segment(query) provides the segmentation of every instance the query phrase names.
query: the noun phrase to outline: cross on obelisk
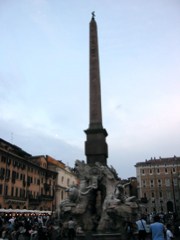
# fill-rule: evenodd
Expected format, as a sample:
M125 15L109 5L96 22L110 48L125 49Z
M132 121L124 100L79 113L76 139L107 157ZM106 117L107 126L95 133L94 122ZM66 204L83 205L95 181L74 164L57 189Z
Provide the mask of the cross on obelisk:
M89 78L90 90L90 118L89 128L85 131L87 138L85 145L85 154L87 158L87 164L94 165L97 161L104 165L107 165L108 149L106 141L107 131L103 128L102 123L101 99L100 76L99 61L98 46L98 42L97 25L95 19L95 15L93 11L92 18L90 22L90 72Z

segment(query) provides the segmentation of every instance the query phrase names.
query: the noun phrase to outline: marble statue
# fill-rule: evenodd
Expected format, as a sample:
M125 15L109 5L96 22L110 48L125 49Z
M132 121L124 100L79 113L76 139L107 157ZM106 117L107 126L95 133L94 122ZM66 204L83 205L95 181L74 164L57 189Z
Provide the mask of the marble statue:
M77 160L75 164L75 171L78 176L80 180L80 184L77 186L71 186L66 190L69 194L68 199L64 200L60 205L60 211L61 217L65 222L69 216L73 216L76 220L79 226L81 226L83 230L88 231L96 231L101 232L114 231L112 232L120 231L122 227L122 221L131 220L135 217L138 209L138 205L134 196L127 196L125 193L125 189L129 183L123 185L119 179L118 179L114 169L97 163L95 165L91 166L87 164L82 161Z

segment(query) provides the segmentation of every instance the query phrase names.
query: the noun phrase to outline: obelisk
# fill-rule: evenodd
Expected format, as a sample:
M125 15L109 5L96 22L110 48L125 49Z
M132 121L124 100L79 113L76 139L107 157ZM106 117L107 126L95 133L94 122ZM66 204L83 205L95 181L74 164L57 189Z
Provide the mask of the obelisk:
M107 165L108 149L106 141L107 131L103 128L102 121L101 98L100 75L99 61L98 46L98 41L97 24L96 24L94 12L92 14L92 18L90 22L90 51L89 53L90 59L89 65L90 63L89 82L90 87L89 96L89 105L90 103L89 110L89 115L90 119L89 128L85 132L87 137L85 144L85 153L87 160L87 164L94 165L97 161L104 165Z

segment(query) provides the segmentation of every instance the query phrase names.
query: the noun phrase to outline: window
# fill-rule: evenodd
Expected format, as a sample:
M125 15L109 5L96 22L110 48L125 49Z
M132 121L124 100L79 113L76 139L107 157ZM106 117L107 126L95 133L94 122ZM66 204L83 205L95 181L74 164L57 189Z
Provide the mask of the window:
M161 187L162 183L161 179L158 179L158 186Z
M4 179L5 170L6 169L2 168L0 170L0 178L3 179Z
M15 162L17 161L13 160L13 166L15 167L17 163Z
M154 192L152 192L151 195L154 199Z
M162 197L162 192L159 192L159 195L161 199Z
M170 186L170 179L165 179L165 184L166 186Z
M0 184L0 195L2 195L2 184Z
M8 169L6 169L5 178L8 179L9 179L10 175L10 170Z
M12 179L16 179L16 172L14 171L12 171Z
M17 167L20 168L20 162L17 162Z
M150 180L150 183L151 187L154 187L154 181L152 180Z
M149 173L152 174L152 169L151 170L150 168Z
M10 165L11 163L11 159L9 157L7 160L7 164Z
M16 188L15 196L18 197L18 188Z
M142 180L142 183L143 187L146 187L146 181L144 180Z
M62 176L61 181L63 184L64 178L64 177Z
M165 173L168 173L168 171L166 167L165 169Z
M22 197L22 189L20 189L20 197Z
M63 200L64 194L62 190L61 193L61 200Z
M174 186L175 186L179 185L177 184L178 182L176 177L175 179L173 179Z
M16 179L19 179L19 172L17 172L16 175Z
M5 163L6 162L6 158L7 157L3 156L1 157L1 161Z
M5 186L5 196L9 195L8 194L8 186Z
M12 187L11 190L11 196L14 196L14 187Z
M27 183L29 187L31 183L31 177L29 175L27 178Z
M172 192L168 191L166 192L167 196L167 199L171 199L172 198L171 193Z

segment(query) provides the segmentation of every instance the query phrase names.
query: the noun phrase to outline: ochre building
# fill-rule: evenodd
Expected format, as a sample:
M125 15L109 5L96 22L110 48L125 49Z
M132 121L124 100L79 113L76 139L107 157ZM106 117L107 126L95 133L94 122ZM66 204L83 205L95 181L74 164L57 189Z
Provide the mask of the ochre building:
M65 199L67 196L66 190L70 184L77 184L77 179L71 172L67 170L65 165L60 161L54 159L47 155L33 156L23 150L17 146L10 143L0 138L0 208L25 209L31 209L55 211L58 207L61 200Z
M138 195L141 202L144 206L146 212L150 213L151 212L162 212L166 213L171 212L180 213L180 157L175 156L171 158L165 158L153 159L143 162L139 162L135 165L136 169L136 173L138 185Z

